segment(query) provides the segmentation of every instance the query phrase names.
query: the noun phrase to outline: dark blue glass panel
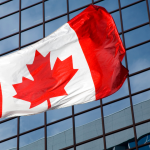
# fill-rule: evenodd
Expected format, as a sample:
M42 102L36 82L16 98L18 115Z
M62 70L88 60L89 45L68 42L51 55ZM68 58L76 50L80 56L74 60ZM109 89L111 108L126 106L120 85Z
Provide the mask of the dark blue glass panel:
M104 138L101 138L90 142L76 147L76 150L104 150L103 139Z
M23 8L29 6L38 2L43 1L41 0L21 0L21 8Z
M146 146L138 148L138 150L150 150L150 145L146 145Z
M42 8L42 4L38 4L40 5L37 5L33 7L26 9L21 12L21 28L22 30L29 27L37 24L42 22L43 21Z
M118 91L111 95L105 98L104 97L102 101L104 102L102 103L107 103L108 102L122 97L125 96L129 95L128 88L127 79L122 86Z
M109 135L110 136L106 136L106 145L107 149L116 150L124 150L134 147L134 145L129 145L130 142L134 142L134 135L133 128L130 128L125 130Z
M124 127L132 124L132 120L131 111L130 102L129 98L122 100L105 106L103 107L104 115L105 132L107 133Z
M34 28L21 33L21 45L24 45L37 40L43 38L43 25L39 26Z
M19 13L16 13L16 14L9 16L0 20L0 38L2 38L9 35L19 31Z
M26 134L21 136L20 135L19 145L20 149L31 150L33 149L38 150L38 149L40 150L44 150L45 143L44 138L44 128L37 130Z
M133 93L138 91L143 90L150 87L150 71L146 71L146 72L141 73L134 76L130 77L131 91Z
M5 15L9 14L15 11L19 10L19 0L13 0L11 1L6 3L0 6L0 17L4 16Z
M115 12L111 14L114 20L118 30L118 32L121 32L121 28L120 17L119 11Z
M65 16L60 18L59 18L55 20L49 22L45 24L45 36L47 36L56 30L60 27L67 22L67 16Z
M3 150L17 150L17 138L13 138L15 139L12 139L2 143L0 143L0 149Z
M65 13L67 13L67 4L66 0L49 0L45 2L45 20L48 20L57 16L61 15Z
M20 36L16 35L14 36L13 36L9 38L5 39L1 41L0 42L0 54L4 53L11 50L16 48L19 47L19 37Z
M28 131L26 130L30 130L37 127L44 125L44 113L41 113L36 115L24 116L20 117L20 133L23 132Z
M83 104L77 105L74 106L75 110L75 113L77 113L91 108L96 106L100 105L100 101L98 100L96 101L95 101Z
M0 123L0 127L1 131L0 129L0 136L1 134L0 139L1 140L8 138L17 134L17 119L13 119L13 120L8 121L1 124Z
M94 110L93 110L83 114L79 115L75 117L76 137L76 141L77 143L97 136L102 135L102 130L101 113L101 109L99 108Z
M61 149L68 146L73 145L73 134L72 123L72 119L69 119L62 121L55 124L51 125L47 127L47 146L48 150L52 150L50 149L56 150Z
M52 110L47 111L47 123L55 121L59 119L61 119L68 116L72 115L72 107L65 107L67 108L63 108Z
M125 34L125 39L126 47L129 47L145 41L150 39L150 26L148 25L141 27L126 33Z
M122 14L123 22L124 30L126 30L134 27L144 23L148 22L148 16L146 4L146 1L144 1L142 2L137 4L126 8L122 10Z
M112 0L114 1L110 0L104 0L104 1L96 3L95 5L101 6L105 8L108 12L110 12L119 8L118 1L119 0Z
M121 5L122 7L133 3L141 0L119 0L121 1Z
M82 12L85 8L74 12L70 14L69 15L70 20L77 15Z
M89 4L93 2L90 0L69 0L69 11L71 11L81 7Z
M146 68L150 67L150 52L149 47L150 49L150 43L146 43L146 44L139 46L135 48L131 49L127 51L127 56L128 62L129 74L139 71Z

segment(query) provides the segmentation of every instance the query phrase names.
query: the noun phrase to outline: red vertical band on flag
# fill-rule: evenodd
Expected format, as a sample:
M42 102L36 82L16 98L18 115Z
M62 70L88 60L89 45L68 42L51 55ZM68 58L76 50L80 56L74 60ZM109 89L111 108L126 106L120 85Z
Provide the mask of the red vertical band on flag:
M1 86L1 82L0 84L0 119L2 116L2 93Z
M128 74L128 70L121 64L121 62L125 54L125 50L124 48L113 19L109 13L102 7L93 5L91 5L78 15L68 22L68 23L72 29L76 32L80 44L84 54L90 70L93 81L95 86L96 96L96 100L110 95L117 91L122 85L124 82Z

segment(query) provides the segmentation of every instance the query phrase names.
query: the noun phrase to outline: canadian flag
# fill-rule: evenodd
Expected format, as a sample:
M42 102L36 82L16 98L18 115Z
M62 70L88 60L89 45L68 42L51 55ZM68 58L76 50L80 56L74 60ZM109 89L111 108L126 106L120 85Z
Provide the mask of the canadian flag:
M74 18L50 35L36 43L19 51L7 55L0 58L0 117L9 117L34 114L42 112L48 109L55 109L94 101L110 95L117 91L123 84L128 74L128 70L122 66L121 62L125 54L125 50L122 43L115 24L111 16L104 8L95 5L91 5Z

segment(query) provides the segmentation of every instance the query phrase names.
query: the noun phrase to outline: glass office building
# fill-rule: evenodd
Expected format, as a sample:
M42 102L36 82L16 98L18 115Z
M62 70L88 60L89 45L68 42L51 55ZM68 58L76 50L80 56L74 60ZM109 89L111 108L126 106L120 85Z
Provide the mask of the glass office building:
M67 150L125 150L129 149L134 150L150 150L150 0L42 0L0 0L0 57L1 57L22 49L36 42L55 31L57 29L62 25L85 9L89 4L93 4L103 6L113 17L126 50L126 55L123 61L124 66L129 69L129 75L121 89L113 95L97 101L56 110L51 110L37 115L0 119L0 150L59 150L57 149Z

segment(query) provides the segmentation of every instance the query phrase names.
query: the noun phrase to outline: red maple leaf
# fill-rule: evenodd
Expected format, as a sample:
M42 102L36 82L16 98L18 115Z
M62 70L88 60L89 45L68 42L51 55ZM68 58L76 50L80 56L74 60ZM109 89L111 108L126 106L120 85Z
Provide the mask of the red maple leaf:
M73 67L72 56L71 56L66 59L62 61L58 58L57 58L53 68L53 70L51 70L50 59L50 52L48 53L46 57L44 57L37 51L36 51L34 60L33 64L28 64L27 67L30 73L34 79L34 81L24 77L22 79L22 83L14 84L13 86L17 93L14 97L20 99L30 102L31 102L30 108L32 108L42 103L47 100L48 106L49 109L51 107L50 100L48 99L59 96L67 95L67 93L64 88L78 70L79 69L73 69Z

